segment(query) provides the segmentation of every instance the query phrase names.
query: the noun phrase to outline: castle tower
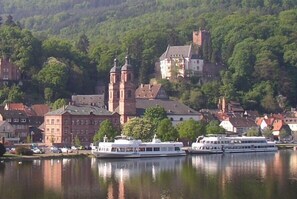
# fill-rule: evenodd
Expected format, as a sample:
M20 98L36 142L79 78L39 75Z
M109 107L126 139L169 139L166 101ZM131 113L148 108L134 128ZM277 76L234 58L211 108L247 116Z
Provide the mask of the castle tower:
M109 93L108 105L108 109L110 112L114 112L117 107L119 106L120 90L119 86L120 84L120 73L121 73L120 69L117 65L118 63L117 59L114 59L114 66L111 68L110 73Z
M134 85L134 78L133 69L131 65L129 64L129 60L128 56L126 56L126 60L124 65L122 66L121 71L121 79L119 88L120 88L119 110L119 112L120 116L121 114L121 122L122 124L126 122L127 122L130 117L134 117L136 114L136 108L135 91L136 89Z

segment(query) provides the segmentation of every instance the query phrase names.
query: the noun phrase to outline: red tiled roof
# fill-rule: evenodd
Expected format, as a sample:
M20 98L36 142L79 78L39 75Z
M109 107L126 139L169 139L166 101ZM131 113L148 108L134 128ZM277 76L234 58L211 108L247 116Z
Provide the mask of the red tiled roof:
M43 116L50 111L50 109L48 105L46 104L36 104L31 106L32 110L36 113L36 116Z
M285 123L281 120L275 120L275 122L273 124L273 131L280 131L282 128L284 124Z
M5 107L6 110L25 110L26 106L22 103L7 103Z
M157 98L160 91L162 87L161 84L142 84L136 89L135 93L135 97L139 99L155 99ZM164 92L164 96L161 98L168 98L167 95L166 96Z

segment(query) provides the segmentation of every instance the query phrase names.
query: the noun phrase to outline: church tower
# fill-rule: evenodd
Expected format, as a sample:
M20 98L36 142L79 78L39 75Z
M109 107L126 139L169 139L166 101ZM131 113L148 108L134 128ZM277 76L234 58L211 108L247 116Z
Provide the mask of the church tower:
M119 86L120 84L120 76L121 70L120 72L120 67L117 66L118 62L117 59L114 59L114 66L111 68L110 73L109 93L108 108L108 109L110 112L114 112L117 107L119 106L120 93L119 89L120 90Z
M136 114L136 108L135 91L136 89L134 85L134 78L133 69L131 65L129 63L129 59L127 55L126 57L125 64L122 66L121 71L121 79L119 88L120 90L119 109L119 113L121 116L121 122L122 124L128 121L128 119L135 116Z

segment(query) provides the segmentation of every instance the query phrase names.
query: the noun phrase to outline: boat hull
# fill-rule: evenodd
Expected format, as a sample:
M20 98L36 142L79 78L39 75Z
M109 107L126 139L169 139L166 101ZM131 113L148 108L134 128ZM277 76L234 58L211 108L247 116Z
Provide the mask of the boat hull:
M276 152L277 150L277 148L273 149L265 150L223 150L225 151L219 150L215 151L211 150L198 150L190 149L185 152L188 154L215 154L232 153L246 153L263 152Z
M168 153L164 154L158 153L151 153L147 154L143 153L121 153L103 152L93 152L93 155L98 158L142 158L159 157L170 157L183 156L187 154L185 152L173 153Z

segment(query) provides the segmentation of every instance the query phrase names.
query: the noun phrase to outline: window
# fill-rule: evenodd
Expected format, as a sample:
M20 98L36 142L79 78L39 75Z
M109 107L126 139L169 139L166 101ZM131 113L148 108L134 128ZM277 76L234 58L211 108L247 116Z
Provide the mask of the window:
M128 98L131 98L132 94L132 91L130 90L129 89L127 94Z
M54 119L51 119L51 124L54 124Z
M26 119L22 118L21 121L23 123L27 122L26 121Z
M154 151L160 151L160 148L158 147L154 147Z
M15 118L14 120L13 118L13 122L19 122L19 119Z

